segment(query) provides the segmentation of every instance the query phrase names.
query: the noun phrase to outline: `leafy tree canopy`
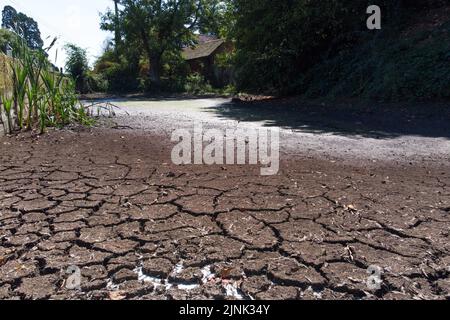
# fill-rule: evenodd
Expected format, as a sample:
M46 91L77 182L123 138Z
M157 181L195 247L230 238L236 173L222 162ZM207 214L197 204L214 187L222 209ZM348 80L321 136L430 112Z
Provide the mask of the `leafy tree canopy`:
M81 92L85 92L89 91L87 80L87 76L89 71L89 67L87 55L87 51L84 49L74 44L68 44L64 47L67 54L66 66L66 70L75 80L77 91Z
M221 1L215 0L120 0L118 13L111 11L106 12L102 17L101 27L105 30L115 31L119 30L121 35L127 46L133 46L141 49L145 54L150 65L149 72L149 80L154 89L158 89L161 84L162 59L166 52L175 51L181 51L182 47L195 41L195 32L204 29L216 33L221 30L211 21L219 10Z
M11 31L10 31L6 29L0 29L0 51L5 52L6 54L7 45L10 45L16 41L17 37L17 35Z
M22 13L16 11L13 7L9 6L5 6L2 13L2 28L10 30L14 32L25 40L29 48L34 49L42 49L44 43L41 38L41 34L39 29L38 24L35 20Z

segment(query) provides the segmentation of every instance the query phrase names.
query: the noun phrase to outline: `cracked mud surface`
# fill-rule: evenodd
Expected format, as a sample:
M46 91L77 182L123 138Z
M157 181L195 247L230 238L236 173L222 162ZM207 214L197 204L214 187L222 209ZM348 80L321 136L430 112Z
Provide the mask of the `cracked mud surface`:
M283 154L279 176L261 177L257 166L173 166L170 160L171 145L165 137L156 138L136 131L94 128L71 131L54 131L40 138L22 137L0 139L0 299L359 299L448 299L450 295L450 172L448 164L424 165L341 164L326 160ZM66 288L67 270L71 266L80 267L82 276L80 288L72 291ZM381 289L368 289L368 267L373 265L382 268Z

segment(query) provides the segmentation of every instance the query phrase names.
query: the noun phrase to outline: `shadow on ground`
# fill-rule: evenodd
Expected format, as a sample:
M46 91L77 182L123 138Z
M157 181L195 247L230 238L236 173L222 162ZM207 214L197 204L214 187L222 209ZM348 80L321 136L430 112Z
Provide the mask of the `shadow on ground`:
M213 112L220 118L245 122L263 122L264 127L276 126L294 131L315 133L334 134L346 136L360 136L381 139L394 138L407 135L450 139L450 105L444 103L424 104L368 104L363 106L350 104L333 105L317 104L308 104L292 100L274 100L267 102L248 102L234 101L209 108L208 112Z

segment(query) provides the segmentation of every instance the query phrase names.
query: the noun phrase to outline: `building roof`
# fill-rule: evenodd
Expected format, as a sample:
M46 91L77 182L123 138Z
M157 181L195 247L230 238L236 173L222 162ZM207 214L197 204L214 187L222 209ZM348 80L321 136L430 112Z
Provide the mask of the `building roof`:
M188 47L183 49L183 56L185 60L192 60L207 57L214 53L224 42L225 44L225 40L221 39L216 39L218 40L213 40L202 43L197 44L195 47Z
M218 40L219 38L213 35L210 35L201 34L197 35L197 42L201 44L202 44L209 41Z

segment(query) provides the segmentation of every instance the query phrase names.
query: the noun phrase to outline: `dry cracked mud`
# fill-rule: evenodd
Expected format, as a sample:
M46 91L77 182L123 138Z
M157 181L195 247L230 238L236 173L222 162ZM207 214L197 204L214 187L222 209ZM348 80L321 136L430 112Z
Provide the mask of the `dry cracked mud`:
M174 166L170 160L170 144L165 136L158 138L131 130L114 130L106 128L87 129L53 131L42 137L23 136L0 139L0 299L448 299L450 295L450 173L448 165L423 166L419 165L342 164L324 159L312 159L298 155L283 154L280 173L275 176L261 177L257 166ZM73 290L66 288L71 276L66 272L73 265L81 271L81 285ZM381 269L379 289L368 287L370 265Z

